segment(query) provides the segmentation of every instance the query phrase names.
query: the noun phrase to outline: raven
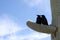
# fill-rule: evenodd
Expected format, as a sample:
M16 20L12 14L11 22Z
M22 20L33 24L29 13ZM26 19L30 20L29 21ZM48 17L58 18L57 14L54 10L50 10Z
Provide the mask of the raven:
M45 25L48 25L48 23L46 18L43 14L42 16L42 20L41 23Z
M39 24L41 24L41 19L42 21L41 15L37 15L36 23Z

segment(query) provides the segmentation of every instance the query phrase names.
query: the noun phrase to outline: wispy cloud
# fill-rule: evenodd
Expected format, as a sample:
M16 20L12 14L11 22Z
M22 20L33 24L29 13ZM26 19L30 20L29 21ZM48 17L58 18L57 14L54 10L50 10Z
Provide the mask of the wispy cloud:
M2 15L0 18L0 36L3 36L4 35L13 33L19 30L23 30L23 28L18 26L19 25L10 19L9 18L7 15Z
M5 40L42 40L42 39L50 36L51 35L40 33L41 34L34 32L36 33L32 33L27 35L22 36L18 36L13 34L12 36L12 34ZM21 34L20 33L20 35L21 35Z
M32 33L27 35L21 38L24 40L42 40L42 39L50 36L51 35L40 33L41 34L34 32L36 33Z
M42 3L43 0L23 0L27 3L26 4L32 7L37 6Z

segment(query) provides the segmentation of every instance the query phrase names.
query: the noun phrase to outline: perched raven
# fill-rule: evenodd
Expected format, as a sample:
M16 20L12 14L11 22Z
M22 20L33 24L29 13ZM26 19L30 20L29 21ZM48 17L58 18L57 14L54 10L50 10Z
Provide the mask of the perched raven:
M36 23L39 24L41 24L41 19L42 21L41 15L37 15Z
M48 23L46 18L43 14L42 16L42 22L41 23L45 25L48 25Z

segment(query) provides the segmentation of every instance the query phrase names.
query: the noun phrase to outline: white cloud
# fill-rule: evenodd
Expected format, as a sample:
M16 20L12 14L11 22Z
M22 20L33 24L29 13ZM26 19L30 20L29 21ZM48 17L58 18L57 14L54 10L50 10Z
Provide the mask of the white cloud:
M40 33L41 34L34 32L36 33L32 33L27 35L21 36L13 35L11 34L8 39L5 40L42 40L42 39L50 36L51 35Z
M40 34L35 32L35 33L30 34L23 37L23 39L30 40L40 39L41 40L44 38L51 36L47 34L44 34L40 33Z
M19 27L19 25L10 19L9 18L7 15L2 15L0 19L0 36L3 36L4 35L13 33L19 30L23 30L23 28L21 27Z
M36 6L42 3L43 0L23 0L27 3L26 4L32 7Z

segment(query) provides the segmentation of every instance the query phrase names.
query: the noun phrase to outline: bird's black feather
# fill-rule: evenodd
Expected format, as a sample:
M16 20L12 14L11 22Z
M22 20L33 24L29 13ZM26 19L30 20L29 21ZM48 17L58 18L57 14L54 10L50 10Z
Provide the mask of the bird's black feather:
M41 24L41 19L42 19L40 15L37 15L36 23Z
M48 23L46 18L43 14L42 17L42 24L47 25L48 25Z

